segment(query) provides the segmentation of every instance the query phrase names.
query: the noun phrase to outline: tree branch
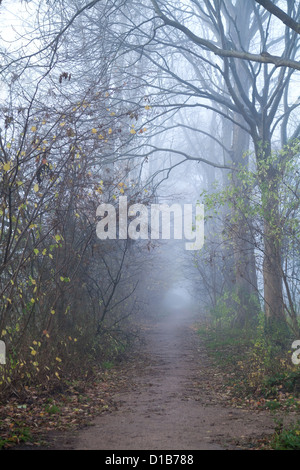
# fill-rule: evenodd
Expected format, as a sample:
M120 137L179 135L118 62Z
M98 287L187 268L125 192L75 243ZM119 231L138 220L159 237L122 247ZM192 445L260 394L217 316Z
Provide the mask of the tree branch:
M181 31L196 44L212 52L219 57L228 57L261 63L272 64L278 67L288 67L296 70L300 70L300 64L299 62L264 52L260 54L255 54L248 52L224 49L219 47L212 42L196 35L188 28L176 21L169 19L160 9L156 0L151 0L158 17L163 20L165 24L175 28Z
M299 34L300 34L300 23L297 22L282 10L278 7L270 0L255 0L256 2L262 6L273 15L280 19L285 25L291 29Z

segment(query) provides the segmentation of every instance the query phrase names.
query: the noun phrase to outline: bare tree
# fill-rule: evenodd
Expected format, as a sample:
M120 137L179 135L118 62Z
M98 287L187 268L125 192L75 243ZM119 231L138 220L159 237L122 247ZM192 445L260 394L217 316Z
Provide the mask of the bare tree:
M243 150L247 152L248 144L240 140L242 134L250 136L255 152L257 166L260 176L259 182L265 215L264 224L264 294L266 317L285 323L281 267L281 234L273 228L280 225L278 194L279 174L276 162L271 162L273 152L272 148L281 130L288 140L298 138L299 130L293 123L293 114L299 105L291 91L292 78L299 66L297 60L299 35L288 27L275 29L272 14L261 10L253 0L247 5L249 34L247 40L243 39L242 32L244 27L243 16L237 12L245 6L240 2L217 1L211 2L160 2L152 0L155 19L147 29L151 17L148 9L142 22L133 26L133 31L141 30L147 38L142 44L137 41L134 45L129 41L122 46L143 55L146 69L154 68L160 72L162 86L148 79L148 88L152 90L152 105L158 111L161 107L170 117L178 108L203 109L215 112L232 123L235 129L233 136L231 151L236 152L241 160ZM187 159L193 159L220 168L234 168L233 155L221 164L210 158L204 158L173 147L168 150ZM168 151L166 147L153 148L150 144L148 153ZM296 17L299 6L289 5L289 14ZM174 60L175 54L185 65L185 71ZM247 51L247 47L258 50L258 54ZM166 97L163 106L160 101L162 95ZM214 55L218 55L218 60L214 61Z

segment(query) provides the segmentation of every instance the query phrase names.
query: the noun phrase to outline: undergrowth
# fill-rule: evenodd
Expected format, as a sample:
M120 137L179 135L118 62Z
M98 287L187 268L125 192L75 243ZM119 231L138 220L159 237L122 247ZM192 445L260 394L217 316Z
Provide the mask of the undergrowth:
M286 413L300 411L300 367L293 364L291 359L293 351L290 350L292 339L284 348L270 342L263 334L259 327L254 332L246 329L222 328L222 329L210 326L200 326L198 331L215 366L222 372L225 384L234 402L241 406L248 406L273 412L280 411ZM267 447L276 450L300 450L300 421L284 426L281 420L277 422L273 436L267 442Z

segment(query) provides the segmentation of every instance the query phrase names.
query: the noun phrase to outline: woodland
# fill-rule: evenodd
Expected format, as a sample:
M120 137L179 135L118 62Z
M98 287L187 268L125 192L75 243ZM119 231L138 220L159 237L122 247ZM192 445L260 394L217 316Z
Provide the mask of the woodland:
M23 442L36 441L39 430L76 425L111 407L111 391L124 385L127 376L117 368L131 365L132 351L140 342L143 320L157 314L160 300L178 282L189 292L196 315L197 336L217 370L224 375L224 390L229 390L232 404L262 410L281 410L296 417L296 422L286 428L280 421L265 445L275 448L300 449L300 428L297 420L300 404L300 368L297 350L300 346L300 263L299 112L300 108L299 63L300 1L285 0L74 0L1 0L0 5L0 335L0 448L10 448ZM205 211L205 241L201 250L187 251L180 240L153 240L137 230L136 238L99 239L96 234L98 205L111 204L118 210L119 198L127 196L128 205L203 203ZM97 382L102 389L100 403L88 387Z

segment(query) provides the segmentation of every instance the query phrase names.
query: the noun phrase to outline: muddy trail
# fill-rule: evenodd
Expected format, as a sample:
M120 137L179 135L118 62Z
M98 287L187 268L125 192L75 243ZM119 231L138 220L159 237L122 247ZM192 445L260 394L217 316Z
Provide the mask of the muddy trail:
M228 407L214 389L215 377L204 348L199 345L199 337L193 328L194 322L184 311L178 311L167 317L151 322L144 329L145 343L143 347L146 360L142 367L137 368L131 379L132 385L127 390L119 391L112 397L116 405L115 411L97 417L91 425L66 441L57 443L56 448L83 450L219 450L247 448L245 442L274 432L274 420L268 412L258 412Z

